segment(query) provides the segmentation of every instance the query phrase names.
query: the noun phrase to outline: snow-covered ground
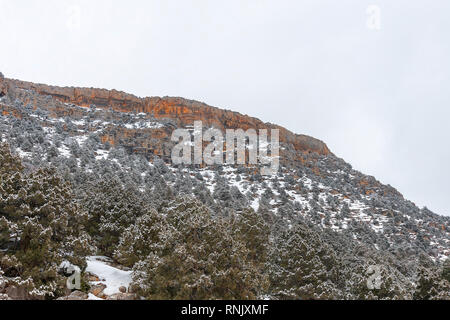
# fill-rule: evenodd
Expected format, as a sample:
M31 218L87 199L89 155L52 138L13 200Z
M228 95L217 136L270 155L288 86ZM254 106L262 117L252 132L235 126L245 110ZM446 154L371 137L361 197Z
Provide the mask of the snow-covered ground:
M118 290L122 286L128 288L132 280L131 271L124 271L109 265L110 259L106 257L100 256L92 256L87 258L87 267L86 271L97 276L101 281L95 282L91 282L92 285L104 284L106 287L103 292L107 295L110 295L121 292ZM90 294L89 299L98 299L97 297L93 296L92 298Z
M105 300L98 297L91 293L89 293L88 296L88 300Z

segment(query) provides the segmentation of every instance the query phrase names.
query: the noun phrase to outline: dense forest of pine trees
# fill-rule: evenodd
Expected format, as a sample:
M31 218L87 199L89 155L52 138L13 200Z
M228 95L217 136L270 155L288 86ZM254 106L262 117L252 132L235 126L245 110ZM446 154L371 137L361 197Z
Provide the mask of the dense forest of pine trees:
M182 172L172 177L174 187L169 187L164 178L169 173L164 163L156 161L145 188L137 188L131 177L121 177L112 172L106 172L98 179L83 179L66 171L48 167L24 166L19 157L12 154L7 144L0 145L0 286L11 283L26 287L31 297L53 299L63 295L65 290L65 277L58 268L64 260L85 269L85 257L94 254L104 255L133 270L133 286L139 295L148 299L254 299L261 298L286 299L448 299L450 290L449 281L450 267L448 262L442 267L437 267L424 258L417 271L414 284L406 271L397 268L393 256L385 255L351 243L345 237L329 231L320 232L311 221L299 219L289 224L278 216L272 214L263 201L257 213L249 207L244 197L217 177L218 187L212 196L202 188L188 185L189 192L183 192L187 181ZM383 284L379 289L369 290L366 283L368 265L382 265ZM223 209L216 203L237 200ZM199 193L195 196L190 195L192 188ZM286 214L292 210L286 201ZM347 214L344 206L342 214Z

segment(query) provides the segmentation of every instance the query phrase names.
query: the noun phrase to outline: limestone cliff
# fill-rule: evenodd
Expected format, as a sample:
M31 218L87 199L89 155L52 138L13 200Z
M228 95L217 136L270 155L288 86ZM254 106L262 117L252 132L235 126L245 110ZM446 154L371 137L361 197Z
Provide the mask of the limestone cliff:
M9 87L32 91L44 97L49 96L62 102L87 107L94 105L99 108L111 108L116 111L125 112L145 113L150 114L157 118L166 118L174 120L179 127L192 125L194 120L202 120L205 126L213 126L220 129L235 128L249 129L276 128L280 130L280 143L292 144L296 151L326 155L330 154L328 147L320 140L304 135L295 134L284 128L270 123L265 123L258 119L227 110L220 109L200 102L176 97L153 97L141 98L120 91L90 88L58 87L10 79L0 78L0 94L6 94ZM27 102L36 105L36 100ZM41 107L43 101L39 101Z

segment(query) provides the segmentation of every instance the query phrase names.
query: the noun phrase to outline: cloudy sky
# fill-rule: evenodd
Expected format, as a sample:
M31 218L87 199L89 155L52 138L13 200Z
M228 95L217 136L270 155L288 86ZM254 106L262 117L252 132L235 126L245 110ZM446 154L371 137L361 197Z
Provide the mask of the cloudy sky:
M0 69L7 77L49 84L113 88L144 96L179 96L199 100L218 107L234 110L282 125L297 133L307 134L325 141L333 152L350 163L357 169L395 187L409 199L438 213L450 215L450 150L449 145L450 127L450 1L446 0L328 0L189 1L39 0L0 0Z

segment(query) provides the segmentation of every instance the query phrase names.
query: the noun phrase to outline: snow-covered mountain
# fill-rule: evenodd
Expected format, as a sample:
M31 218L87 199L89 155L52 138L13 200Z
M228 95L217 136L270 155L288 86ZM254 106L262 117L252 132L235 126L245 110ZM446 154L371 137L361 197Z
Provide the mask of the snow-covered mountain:
M144 200L160 215L170 217L170 213L180 200L167 203L169 199L193 198L215 218L238 216L250 208L260 217L270 232L267 238L268 258L262 263L271 265L268 277L273 282L258 292L257 297L282 298L403 298L448 297L446 284L432 284L436 289L428 296L419 295L424 279L441 279L439 275L450 254L450 219L436 214L407 200L393 187L382 184L374 178L352 169L351 165L334 155L323 142L308 136L294 134L283 128L236 113L211 107L201 103L180 98L141 98L115 91L80 88L60 88L0 78L0 139L9 144L13 153L19 155L28 171L48 166L56 169L58 174L71 183L76 198L94 219L93 208L101 207L100 202L92 199L99 184L110 181L132 188L133 198ZM194 120L202 120L206 128L213 127L223 130L230 128L280 128L280 168L277 174L263 177L256 166L173 166L169 158L174 144L169 137L175 128L191 128ZM100 253L121 262L124 256L119 247L131 240L125 235L140 223L132 208L126 207L123 216L114 215L114 209L97 219L100 230L115 230L118 247L102 238L101 232L91 231L90 235ZM136 286L150 287L142 274L149 270L142 267L149 259L141 257L126 263L133 269ZM373 271L370 266L381 266L380 274L385 284L374 291L364 288ZM148 297L164 297L151 292Z

